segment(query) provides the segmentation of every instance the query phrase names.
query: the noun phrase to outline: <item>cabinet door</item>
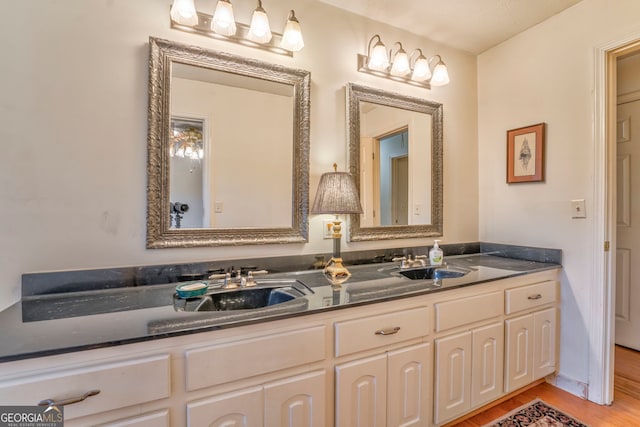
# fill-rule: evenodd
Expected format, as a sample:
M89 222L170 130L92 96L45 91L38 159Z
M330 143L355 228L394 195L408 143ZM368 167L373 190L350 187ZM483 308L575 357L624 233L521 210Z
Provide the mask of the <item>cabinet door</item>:
M265 410L265 426L274 427L325 427L325 371L318 371L270 383L264 386Z
M441 423L464 413L470 409L471 405L470 399L471 387L471 367L472 335L470 331L435 340L435 393L434 418L436 423Z
M502 394L503 386L504 336L504 330L503 323L501 322L472 330L472 357L471 406L476 407L493 400L497 398Z
M534 313L534 340L533 373L534 379L539 379L554 372L556 363L556 315L557 311L554 307L549 309Z
M262 400L263 396L262 387L253 387L246 389L196 401L187 404L187 425L190 427L200 427L204 426L215 427L263 427L263 404Z
M432 363L431 346L428 342L394 351L388 353L387 379L388 383L387 410L387 426L426 426L431 416L430 410L431 396L431 370Z
M384 427L386 423L386 406L387 384L386 374L387 364L387 354L375 356L336 366L336 393L335 397L336 427Z
M506 330L506 346L507 346L505 358L505 392L511 392L532 382L533 380L533 334L534 324L533 315L527 315L516 318L505 320Z
M169 410L162 410L156 412L133 417L119 420L100 425L99 427L169 427L170 423Z

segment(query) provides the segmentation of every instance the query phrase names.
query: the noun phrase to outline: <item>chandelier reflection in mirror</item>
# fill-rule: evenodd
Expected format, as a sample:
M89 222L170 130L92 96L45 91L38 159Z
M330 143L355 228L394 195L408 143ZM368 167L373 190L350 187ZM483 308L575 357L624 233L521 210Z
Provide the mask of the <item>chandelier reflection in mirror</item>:
M174 0L170 11L171 27L177 29L189 32L193 32L217 39L228 41L252 47L264 49L276 53L293 57L293 52L301 50L304 45L300 24L293 10L290 11L284 26L284 34L279 34L271 31L268 15L262 4L262 0L257 0L257 6L252 15L251 22L249 26L236 22L231 0L218 0L213 15L209 15L196 10L194 0Z
M203 122L198 120L183 119L177 118L172 118L171 123L171 143L169 149L171 157L180 157L195 160L201 160L204 156L203 129Z
M436 54L427 59L420 48L413 50L409 56L400 42L396 42L388 53L379 35L375 34L369 41L367 55L358 54L358 71L429 89L434 86L443 86L450 82L447 68L440 55Z

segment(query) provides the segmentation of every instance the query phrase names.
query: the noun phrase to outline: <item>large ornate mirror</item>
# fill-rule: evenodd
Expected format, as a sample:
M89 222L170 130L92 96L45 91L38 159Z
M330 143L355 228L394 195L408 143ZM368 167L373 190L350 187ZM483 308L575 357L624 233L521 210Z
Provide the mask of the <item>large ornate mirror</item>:
M349 170L358 185L364 214L351 216L349 240L356 241L442 236L442 104L371 88L351 83L347 85L347 109L349 148Z
M150 37L148 170L147 248L157 248L303 242L308 241L308 207L310 76L308 72Z

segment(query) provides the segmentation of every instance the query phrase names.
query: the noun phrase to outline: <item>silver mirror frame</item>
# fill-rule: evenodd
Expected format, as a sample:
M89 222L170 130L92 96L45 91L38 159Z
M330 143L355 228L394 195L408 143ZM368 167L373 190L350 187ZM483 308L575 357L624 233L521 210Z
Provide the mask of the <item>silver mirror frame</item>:
M349 164L349 171L353 176L360 191L360 101L428 114L432 116L432 180L431 199L432 203L431 216L431 224L425 225L414 225L367 227L360 227L360 215L350 215L349 241L365 241L442 236L443 228L443 108L442 104L356 84L350 82L346 87Z
M284 243L303 243L308 241L310 118L310 72L201 48L150 37L149 78L147 192L147 248L177 248L234 245L248 245ZM292 213L292 226L283 228L171 229L169 207L169 151L171 66L174 61L180 63L292 85L293 89L293 118Z

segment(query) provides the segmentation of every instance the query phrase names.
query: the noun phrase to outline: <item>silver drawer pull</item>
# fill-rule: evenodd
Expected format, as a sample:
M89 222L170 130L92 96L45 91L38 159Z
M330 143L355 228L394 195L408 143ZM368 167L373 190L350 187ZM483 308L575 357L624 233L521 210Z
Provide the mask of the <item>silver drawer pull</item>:
M399 332L401 328L398 326L396 326L396 327L384 329L382 329L375 331L375 334L378 335L391 335L395 334Z
M88 398L88 397L96 395L100 393L100 390L91 390L80 396L64 399L60 400L48 399L43 400L38 403L39 406L63 406L81 402Z
M532 295L527 298L530 300L537 300L542 298L542 295L540 294L534 294L536 295Z

